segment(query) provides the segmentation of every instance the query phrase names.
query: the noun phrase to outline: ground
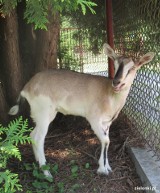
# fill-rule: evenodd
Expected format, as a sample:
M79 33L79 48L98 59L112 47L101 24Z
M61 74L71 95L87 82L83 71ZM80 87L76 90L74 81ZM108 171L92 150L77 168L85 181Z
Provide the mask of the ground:
M128 124L124 125L122 119L117 120L111 127L110 132L110 137L111 141L109 149L109 161L113 171L109 176L101 176L96 173L98 166L97 162L98 162L100 151L100 143L85 119L79 117L77 118L70 116L65 117L60 115L55 122L51 125L45 141L45 150L47 161L51 164L51 169L54 179L50 184L47 180L43 187L39 186L38 183L39 181L41 186L44 180L35 180L33 172L31 168L26 171L24 164L30 165L35 161L33 155L32 150L30 145L26 145L20 148L22 153L22 162L15 162L13 159L10 163L15 172L19 173L20 181L23 186L23 192L28 193L35 192L39 193L43 192L60 193L62 192L67 193L77 192L76 193L139 193L134 187L141 186L141 182L136 173L135 168L126 150L126 145L130 143L135 144L137 139L132 131L128 128Z

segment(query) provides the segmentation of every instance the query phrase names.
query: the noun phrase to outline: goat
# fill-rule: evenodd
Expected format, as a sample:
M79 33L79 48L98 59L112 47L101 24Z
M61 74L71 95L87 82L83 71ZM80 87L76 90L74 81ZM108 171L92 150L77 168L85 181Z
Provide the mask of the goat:
M90 124L92 129L99 139L101 143L101 152L99 160L99 166L97 173L108 175L112 171L108 161L108 149L110 141L109 136L109 129L111 124L117 117L124 105L137 71L140 67L149 62L153 59L155 53L149 52L135 62L130 58L116 55L113 49L108 44L104 44L104 51L114 62L115 74L113 80L109 79L105 77L75 72L67 70L58 70L54 69L41 72L38 73L26 84L21 92L16 105L11 108L9 112L10 115L14 115L18 113L20 101L23 99L27 100L31 109L31 116L36 124L36 126L30 135L34 142L32 145L36 161L38 161L40 166L45 165L46 161L44 151L44 142L50 122L53 121L57 113L60 112L66 115L75 115L85 117ZM47 176L51 176L49 171L45 169L44 174Z

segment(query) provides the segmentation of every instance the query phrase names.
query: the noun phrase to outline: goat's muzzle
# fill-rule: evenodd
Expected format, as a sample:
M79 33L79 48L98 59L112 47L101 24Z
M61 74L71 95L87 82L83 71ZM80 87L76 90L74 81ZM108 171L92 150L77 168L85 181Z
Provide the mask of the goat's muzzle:
M120 83L122 82L118 79L113 79L112 85L114 92L118 93L119 92L122 90L125 84L126 83Z

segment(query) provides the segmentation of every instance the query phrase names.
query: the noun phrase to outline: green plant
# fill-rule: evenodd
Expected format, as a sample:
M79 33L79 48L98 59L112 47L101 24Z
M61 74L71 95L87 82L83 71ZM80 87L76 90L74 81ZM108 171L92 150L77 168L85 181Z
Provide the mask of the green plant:
M79 171L78 164L77 166L75 160L73 160L70 162L71 166L71 178L73 179L78 177L78 169Z
M26 0L25 2L26 4L26 8L24 14L24 18L27 19L27 23L33 23L35 27L35 29L40 28L38 29L43 29L47 30L48 16L49 11L54 15L55 12L61 12L65 10L68 11L75 11L80 8L81 8L83 14L86 14L86 10L87 8L92 12L90 13L95 14L94 7L98 5L97 4L89 0L72 0L72 2L68 0L67 1L63 0L58 0L60 1L54 0L47 0L39 1L35 0L29 1ZM0 12L6 15L11 12L12 9L16 8L17 4L22 0L0 0Z
M78 166L77 165L73 165L71 168L71 176L72 178L76 178L78 175Z
M31 164L26 163L24 164L25 170L32 171L32 173L35 179L34 180L32 183L32 185L31 189L34 189L36 192L41 193L53 193L58 191L58 193L63 193L64 191L64 183L60 181L58 183L54 181L54 177L58 174L58 164L51 166L49 164L42 166L39 170L39 166L36 164L35 163ZM47 177L43 174L43 170L50 170L52 172L53 176L53 178Z
M58 193L63 193L64 191L64 183L62 182L60 182L57 184L58 188Z
M70 171L70 175L66 177L64 174L63 178L60 178L59 173L59 166L58 164L50 165L49 164L45 165L40 168L39 168L38 164L32 163L33 164L27 163L25 163L24 166L25 170L30 171L31 171L34 178L32 182L31 183L31 187L28 183L27 188L30 187L27 193L37 192L40 193L62 193L66 192L66 190L71 193L73 193L77 192L77 190L81 188L81 183L78 182L77 179L78 181L80 175L86 175L89 177L86 173L85 171L89 169L90 165L88 162L85 164L83 168L81 168L77 165L76 160L71 160L69 164L68 163L68 168ZM48 170L52 173L53 177L53 178L46 177L43 173L43 170ZM71 184L69 188L67 184Z
M76 183L77 184L72 185L71 189L70 190L71 193L75 193L77 190L78 189L81 187L80 185Z
M90 165L91 164L87 163L85 165L85 169L89 169Z
M40 168L39 167L38 165L34 163L32 164L25 163L24 166L27 171L32 171L32 173L35 179L33 180L32 185L35 190L36 188L36 192L42 193L43 192L47 193L52 192L54 192L54 186L52 186L49 184L53 182L53 179L49 177L47 177L43 174L43 170L51 170L51 169L50 165L45 165Z
M58 170L58 165L56 164L52 167L49 165L43 165L40 169L38 165L39 164L31 163L33 164L26 163L24 164L25 170L30 171L32 171L32 174L34 178L34 180L33 180L31 189L33 189L37 191L35 192L42 193L48 193L52 192L53 193L54 191L55 186L53 184L53 178L49 177L46 177L43 173L44 170L48 170L53 171L54 174L57 174ZM51 184L52 182L52 186Z
M7 192L7 193L11 192L13 193L17 191L22 191L22 187L19 183L18 175L14 173L13 173L7 168L7 164L10 158L14 157L18 159L19 160L21 160L21 154L18 147L18 144L22 144L29 143L31 142L31 138L26 134L32 129L28 129L28 121L26 120L23 121L22 117L17 118L19 119L15 119L15 120L10 122L7 127L2 127L4 126L0 125L0 171L1 169L0 176L0 183L1 187L0 188L0 192Z

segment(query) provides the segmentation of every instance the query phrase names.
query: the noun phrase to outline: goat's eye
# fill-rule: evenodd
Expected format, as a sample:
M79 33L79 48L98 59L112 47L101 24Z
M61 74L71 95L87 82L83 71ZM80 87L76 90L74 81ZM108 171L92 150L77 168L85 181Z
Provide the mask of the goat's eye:
M126 73L126 78L128 76L131 70L132 69L128 70L127 75Z
M135 69L134 65L132 68L128 70L126 77L127 77L130 72Z

